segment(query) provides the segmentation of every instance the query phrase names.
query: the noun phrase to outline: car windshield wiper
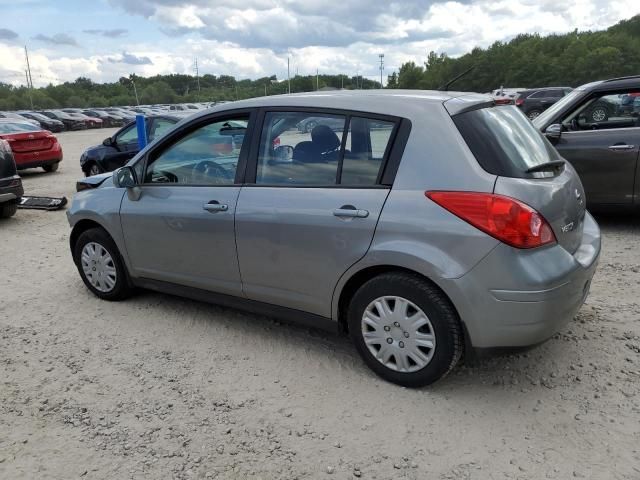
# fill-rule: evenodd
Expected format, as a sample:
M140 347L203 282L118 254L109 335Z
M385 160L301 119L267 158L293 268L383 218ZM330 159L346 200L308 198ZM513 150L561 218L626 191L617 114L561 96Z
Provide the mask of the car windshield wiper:
M557 169L565 165L565 160L554 160L552 161L546 162L532 167L526 170L525 173L532 173Z

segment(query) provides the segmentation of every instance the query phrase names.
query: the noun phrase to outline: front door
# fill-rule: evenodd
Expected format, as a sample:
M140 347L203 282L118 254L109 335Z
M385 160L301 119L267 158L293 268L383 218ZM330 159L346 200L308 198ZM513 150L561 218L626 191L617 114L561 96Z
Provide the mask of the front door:
M103 160L105 169L108 171L112 171L124 165L139 152L137 129L135 123L116 133L116 134L113 138L113 148L108 151Z
M631 91L605 92L589 97L562 121L564 132L555 146L561 155L572 164L578 173L585 189L588 203L601 205L614 204L629 205L633 203L635 175L640 147L640 120L638 113L625 107L625 102Z
M149 152L147 164L141 182L139 199L134 195L125 195L121 208L121 221L127 250L134 276L168 282L237 296L242 294L235 242L234 217L240 186L236 179L238 160L246 153L248 116L242 114L208 121L186 132L177 132Z
M251 299L330 317L333 291L341 275L352 265L365 255L371 243L379 216L390 188L381 185L378 177L384 163L389 142L396 122L387 120L358 118L336 113L322 115L317 112L268 112L265 116L257 163L254 167L255 184L243 186L236 211L236 234L240 267L245 295ZM310 117L316 122L311 132L297 127Z

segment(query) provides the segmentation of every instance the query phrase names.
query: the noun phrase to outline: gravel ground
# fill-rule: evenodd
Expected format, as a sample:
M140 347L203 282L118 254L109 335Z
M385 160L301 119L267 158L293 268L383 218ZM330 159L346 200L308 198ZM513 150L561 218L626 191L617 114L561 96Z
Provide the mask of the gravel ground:
M476 365L458 368L450 377L430 388L410 391L378 380L363 364L345 337L284 325L270 319L192 301L144 292L123 303L106 303L92 296L84 287L72 263L68 246L68 227L64 212L19 211L15 218L0 223L0 478L225 478L302 479L306 478L511 479L640 479L640 219L599 217L604 235L604 252L586 304L572 323L549 342L525 354L488 359ZM108 135L106 130L59 134L66 158L55 175L34 170L23 173L26 194L73 195L80 151Z

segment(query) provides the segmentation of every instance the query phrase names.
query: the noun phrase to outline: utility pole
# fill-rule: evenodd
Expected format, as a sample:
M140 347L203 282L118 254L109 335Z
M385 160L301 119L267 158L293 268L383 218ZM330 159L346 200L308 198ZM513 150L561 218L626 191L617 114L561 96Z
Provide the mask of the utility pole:
M32 94L33 85L31 73L29 60L28 53L26 45L25 46L25 52L26 64L27 68L25 72L26 76L28 93L29 93L30 104L32 111L34 108Z
M198 99L199 101L200 89L199 74L198 63L198 59L199 58L195 57L194 64L194 69L196 77L198 93Z
M320 90L319 89L319 72L317 68L316 75L316 91Z
M134 93L136 101L136 103L138 106L140 105L136 86L134 81L132 77L131 79L132 76L130 76L129 80L132 84L134 89Z
M384 60L384 55L382 52L380 55L379 53L380 63L380 88L384 88L383 85L383 80Z
M288 94L292 93L291 92L290 77L290 59L288 56L287 61L287 71L288 89Z

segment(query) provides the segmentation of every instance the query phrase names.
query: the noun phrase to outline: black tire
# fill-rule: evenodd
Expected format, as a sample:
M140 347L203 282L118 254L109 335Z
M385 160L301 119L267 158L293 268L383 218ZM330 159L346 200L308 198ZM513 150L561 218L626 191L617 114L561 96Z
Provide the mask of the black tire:
M9 218L15 215L17 211L17 203L13 201L9 202L8 202L1 204L0 205L0 218L4 219Z
M597 106L590 111L589 116L589 120L596 123L607 121L609 117L609 113L605 107L601 106Z
M383 274L373 278L360 287L350 301L347 313L347 318L350 336L363 360L374 372L387 381L410 388L422 387L433 383L447 375L456 365L462 356L464 349L463 333L458 314L449 300L436 286L416 275L398 272ZM412 372L400 372L382 364L368 348L363 337L362 317L369 304L380 297L397 296L410 301L422 310L428 316L435 338L435 346L431 359L422 369Z
M115 301L122 300L128 297L134 292L128 274L121 256L116 245L106 231L101 228L93 228L83 232L78 238L74 246L73 253L73 258L82 279L87 287L93 294L102 299L110 301ZM116 273L116 280L112 289L108 291L101 291L96 288L87 277L83 269L81 258L82 252L85 246L92 242L98 244L106 250L111 257Z
M312 120L305 124L304 133L310 133L318 124L316 121Z
M543 111L536 109L534 109L527 112L527 117L531 120L532 120L538 117L542 112Z
M92 162L85 171L85 176L87 177L104 173L104 171L96 162Z
M45 172L50 173L57 171L59 167L59 162L56 162L42 167Z

